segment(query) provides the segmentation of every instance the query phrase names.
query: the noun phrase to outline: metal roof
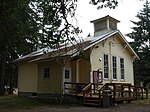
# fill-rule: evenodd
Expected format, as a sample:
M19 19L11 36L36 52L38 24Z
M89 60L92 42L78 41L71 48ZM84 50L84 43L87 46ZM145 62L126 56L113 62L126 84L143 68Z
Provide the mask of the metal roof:
M64 57L69 56L73 57L79 55L80 51L86 50L90 48L96 44L116 34L119 34L122 39L122 41L124 41L127 45L129 49L135 57L139 59L138 55L136 54L129 44L125 38L121 33L119 30L114 30L112 31L103 33L103 34L98 35L94 37L93 36L85 38L84 37L84 41L80 42L77 43L73 45L74 44L62 45L60 48L56 49L44 48L31 53L20 58L16 59L16 61L22 61L20 60L30 59L29 62L34 62L39 61L56 58Z

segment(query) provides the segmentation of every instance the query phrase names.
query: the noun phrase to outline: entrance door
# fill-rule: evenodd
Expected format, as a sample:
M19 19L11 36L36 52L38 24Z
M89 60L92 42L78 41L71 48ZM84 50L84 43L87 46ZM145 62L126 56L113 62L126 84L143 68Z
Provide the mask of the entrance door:
M102 81L102 72L98 71L93 71L93 83L99 85L101 82L102 84L103 79Z
M64 76L65 82L71 82L71 69L65 69L65 76ZM66 89L65 89L65 93L70 93L70 89L69 88L71 88L71 84L67 84L65 86ZM68 88L68 89L67 89Z

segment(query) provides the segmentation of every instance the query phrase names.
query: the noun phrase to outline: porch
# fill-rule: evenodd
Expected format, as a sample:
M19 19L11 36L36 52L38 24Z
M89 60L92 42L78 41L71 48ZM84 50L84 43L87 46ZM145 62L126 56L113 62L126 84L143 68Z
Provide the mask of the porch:
M116 103L121 103L125 102L125 101L129 103L133 100L142 99L147 99L148 97L148 92L144 87L132 85L127 83L111 83L99 84L99 85L92 83L75 83L65 82L64 85L65 93L66 95L70 95L77 98L80 98L82 102L85 106L92 106L99 107L103 107L104 103L103 100L103 92L106 91L110 92L109 94L111 98L111 104ZM71 86L68 86L69 85Z

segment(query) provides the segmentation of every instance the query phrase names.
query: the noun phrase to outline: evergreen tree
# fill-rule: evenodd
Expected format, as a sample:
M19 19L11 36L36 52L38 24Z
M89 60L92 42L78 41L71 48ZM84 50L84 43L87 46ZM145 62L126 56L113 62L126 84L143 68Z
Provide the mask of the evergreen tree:
M70 18L74 18L75 12L77 5L78 0L0 0L0 95L4 95L4 86L7 85L11 87L12 88L16 82L17 67L12 63L12 61L20 56L24 55L35 50L36 50L37 46L40 47L58 47L61 43L66 42L70 42L75 41L78 36L78 33L80 33L80 30L78 26L75 26L71 24ZM101 0L103 1L95 0L88 0L94 5L99 5L99 8L106 7L113 8L118 4L117 0Z
M147 0L145 4L144 3L144 8L138 12L137 16L136 17L140 20L137 22L132 21L132 23L136 26L131 29L133 29L132 33L128 34L127 36L128 36L134 40L131 45L139 56L140 58L140 60L136 60L134 63L135 82L136 84L140 84L140 82L143 82L145 87L147 85L150 83L150 4Z
M4 93L4 88L5 86L9 86L12 87L15 81L16 73L17 69L15 65L11 62L15 59L22 55L32 51L35 49L35 45L36 45L38 41L37 36L36 36L39 31L39 29L37 26L36 22L32 16L34 13L30 7L29 6L29 1L27 0L22 1L18 0L1 0L0 3L0 95L3 95Z

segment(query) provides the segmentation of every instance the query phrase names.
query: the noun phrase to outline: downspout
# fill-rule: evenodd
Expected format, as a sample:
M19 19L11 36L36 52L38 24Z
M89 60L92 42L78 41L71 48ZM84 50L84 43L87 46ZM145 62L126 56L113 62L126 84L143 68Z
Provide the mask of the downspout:
M112 60L111 56L112 58L111 53L111 48L112 42L110 40L109 45L109 49L110 61L110 83L112 83L112 62L111 64Z
M90 83L93 83L93 78L92 65L92 58L91 54L92 56L92 51L94 47L94 46L90 48Z

